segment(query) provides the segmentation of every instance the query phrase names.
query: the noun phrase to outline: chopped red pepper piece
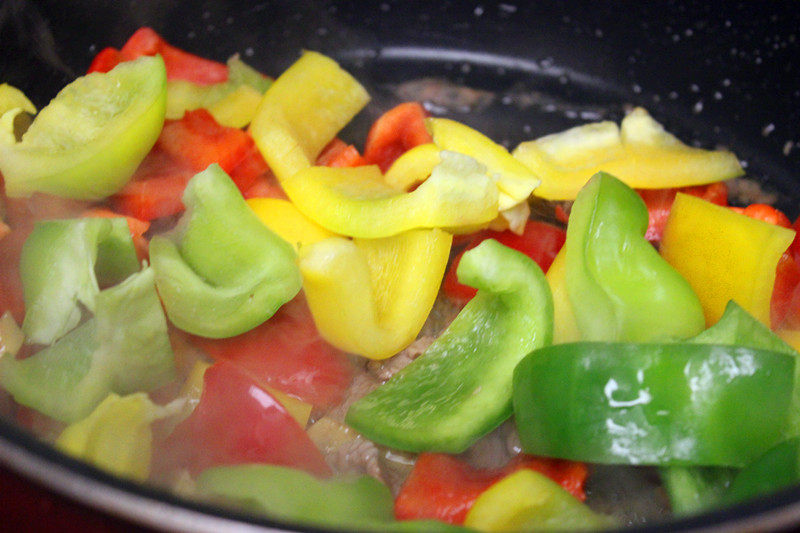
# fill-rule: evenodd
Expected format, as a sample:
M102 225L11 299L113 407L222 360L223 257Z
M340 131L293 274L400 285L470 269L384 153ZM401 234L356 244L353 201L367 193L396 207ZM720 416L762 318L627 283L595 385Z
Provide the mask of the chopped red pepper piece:
M152 28L142 27L134 33L119 51L111 47L103 49L94 59L87 72L107 72L121 62L132 60L144 55L154 56L159 53L164 60L168 79L181 79L200 84L212 84L226 81L228 77L228 70L227 65L191 54L169 44L157 33Z
M205 372L203 389L199 403L189 417L178 425L175 429L155 451L155 471L173 472L186 467L193 475L211 466L249 463L265 463L298 468L319 476L328 476L331 472L321 453L312 442L304 430L282 405L237 366L226 361L211 365Z
M733 210L746 216L772 224L788 228L792 228L792 223L784 213L768 204L751 204L743 208L739 207L729 207Z
M564 230L553 225L537 221L530 220L526 223L522 236L507 230L501 232L487 231L477 234L467 248L454 258L445 276L443 283L443 289L446 295L454 302L464 303L472 298L478 290L458 282L456 271L462 255L485 240L491 238L497 240L501 243L525 254L533 259L546 272L564 243L566 234Z
M467 513L478 496L490 486L504 477L522 468L528 468L543 473L558 483L580 500L585 500L584 485L589 470L584 463L522 455L515 458L501 469L476 469L453 456L439 453L423 453L419 457L410 475L404 484L395 501L395 515L398 520L425 519L435 519L454 524L462 524Z
M427 111L418 102L410 102L401 104L388 111L378 118L372 126L368 134L364 150L364 160L369 164L377 164L384 173L398 157L415 146L432 142L432 138L425 126L425 119L428 115Z
M104 73L109 71L117 65L125 60L118 49L111 47L107 47L100 51L93 59L87 71L87 73L97 72Z
M352 369L346 356L323 340L316 329L304 297L297 297L286 304L267 322L241 335L225 339L211 339L196 337L197 343L216 359L230 361L243 369L260 384L273 387L313 405L321 407L331 407L340 404L352 379Z
M243 193L249 191L269 169L249 134L244 131L219 125L206 109L197 109L186 113L181 120L167 120L154 148L137 170L134 176L122 190L115 195L113 202L116 209L125 214L143 220L150 220L179 213L184 209L181 198L186 185L193 175L205 169L212 163L218 163L230 176Z
M316 160L316 164L321 166L338 167L353 167L368 164L364 157L362 157L355 146L347 144L339 138L334 138L322 151Z
M651 242L660 242L663 234L663 229L670 212L673 203L678 192L694 195L717 205L727 206L727 185L723 182L717 182L712 184L668 189L636 190L643 199L648 209L649 217L649 223L645 238Z

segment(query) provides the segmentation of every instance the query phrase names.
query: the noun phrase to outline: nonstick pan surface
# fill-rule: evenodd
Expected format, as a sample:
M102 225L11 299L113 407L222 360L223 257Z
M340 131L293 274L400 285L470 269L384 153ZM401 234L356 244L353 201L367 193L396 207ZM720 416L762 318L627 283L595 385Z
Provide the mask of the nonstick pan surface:
M672 133L701 147L724 146L738 154L749 176L758 180L792 219L800 213L800 13L795 2L744 3L664 2L421 2L385 1L381 2L97 1L39 1L4 0L0 7L0 80L22 88L40 107L86 68L96 52L106 46L120 46L138 27L149 25L178 47L221 61L236 53L263 72L276 76L295 60L302 49L316 50L334 58L366 86L374 100L341 135L350 142L362 142L369 124L389 106L405 100L422 99L432 111L472 125L511 148L518 142L587 122L605 119L619 120L630 106L643 106ZM283 528L290 527L178 499L172 495L120 480L61 455L0 417L0 461L38 482L95 507L152 527L200 531L219 531L243 525ZM680 529L770 529L800 524L800 488L793 488L749 504L688 519L638 526L653 531Z

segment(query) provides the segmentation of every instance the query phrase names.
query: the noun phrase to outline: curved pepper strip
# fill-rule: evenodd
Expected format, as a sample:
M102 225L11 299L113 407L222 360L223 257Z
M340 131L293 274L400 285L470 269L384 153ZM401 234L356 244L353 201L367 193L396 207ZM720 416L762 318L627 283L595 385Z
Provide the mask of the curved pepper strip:
M514 373L513 400L516 423L523 449L527 453L591 462L615 464L651 464L665 466L744 466L781 440L789 422L794 382L795 357L779 352L730 345L679 343L656 344L581 342L551 346L534 351L517 366ZM593 398L591 405L586 404L586 398Z
M266 92L250 125L250 133L267 163L283 186L299 171L311 166L322 150L336 135L368 102L369 97L365 89L333 60L315 52L305 51L300 59L275 80Z
M151 425L154 421L171 415L178 411L173 407L162 407L153 403L145 393L137 393L122 397L113 393L105 398L92 412L89 416L68 426L59 436L55 442L56 447L73 456L80 458L114 474L143 482L149 478L153 436Z
M415 147L400 155L386 171L384 175L385 182L398 190L406 191L423 182L430 176L433 170L441 161L440 154L441 150L436 144L426 143Z
M248 207L235 185L218 165L214 164L190 180L182 197L187 209L172 235L153 237L150 246L150 256L156 276L156 283L169 318L179 328L198 335L215 338L230 337L247 331L267 320L278 308L296 295L301 285L301 278L295 262L295 254L291 245L270 231Z
M725 503L735 503L758 497L762 497L795 484L800 480L800 438L796 437L782 442L751 463L736 475L724 497Z
M268 198L258 197L249 199L245 202L267 227L293 246L296 252L302 247L335 236L335 234L320 226L304 215L290 201L277 198Z
M711 508L718 504L723 497L736 472L729 468L691 467L666 467L659 470L674 513L687 514ZM731 300L719 322L688 341L694 343L736 345L785 353L796 358L799 354L768 328ZM795 387L787 432L788 435L800 435L800 388ZM800 365L795 365L795 383L799 383Z
M615 522L609 517L596 513L568 492L563 487L540 472L528 469L521 469L496 482L479 496L465 517L464 526L485 532L522 531L576 531L604 529L614 526Z
M152 268L147 268L117 285L103 291L96 296L95 316L71 331L51 346L23 360L5 356L0 359L0 380L4 388L20 403L58 420L66 422L74 422L86 416L112 391L122 394L151 390L163 385L173 379L174 359L167 332L167 324L155 289Z
M303 288L317 328L326 340L342 350L374 359L383 359L390 357L406 347L415 339L425 322L436 298L448 261L452 236L444 231L434 230L413 230L382 239L357 239L353 241L341 238L332 238L301 249L299 265L303 278Z
M764 324L770 325L770 304L779 260L792 242L795 234L792 230L743 215L693 196L678 193L665 227L660 250L661 256L686 278L700 298L707 325L713 324L720 318L729 300L734 300Z
M37 111L35 107L32 103L21 90L6 83L0 84L0 144L13 144L17 142L16 128L15 125L20 115L27 116L35 115Z
M264 513L273 518L295 524L313 527L332 528L338 530L368 530L392 532L410 531L466 531L459 527L434 521L417 520L400 522L394 522L392 495L388 488L370 476L320 479L300 470L270 465L249 464L213 468L202 471L197 481L200 492L208 497L236 503L248 510Z
M370 439L385 445L409 451L436 451L460 453L511 415L511 375L516 364L533 349L549 344L552 338L552 299L541 269L528 257L493 240L487 240L463 255L458 268L459 281L479 288L477 295L468 303L442 335L420 356L387 382L351 406L346 417L347 423Z
M497 216L497 188L485 174L484 168L470 157L450 152L442 152L441 163L434 168L430 177L412 192L401 192L386 184L377 166L346 168L312 167L297 173L293 178L282 183L289 198L305 215L329 230L342 235L364 238L382 238L418 228L456 228L487 223Z
M506 210L520 203L525 202L541 181L535 173L509 154L507 150L481 133L463 124L449 119L439 118L428 118L426 122L435 143L440 149L458 152L471 156L485 166L489 175L494 179L499 190L499 210Z
M25 299L26 314L22 325L28 342L42 344L51 344L77 326L82 316L82 307L94 312L96 298L102 285L116 283L140 269L126 220L122 217L110 219L55 220L38 223L24 245L20 261L20 271Z
M686 338L703 331L705 323L701 304L688 282L665 261L644 237L648 224L648 213L643 201L632 189L611 175L601 172L591 179L579 194L571 211L566 240L566 288L579 330L584 340L620 340L644 342L658 338Z
M622 120L621 127L609 121L580 126L520 144L513 152L513 156L526 165L543 180L534 195L550 200L572 200L595 173L602 171L615 175L631 187L639 189L663 189L706 184L725 180L742 175L743 171L735 155L726 151L711 151L687 146L670 134L642 108L636 108Z

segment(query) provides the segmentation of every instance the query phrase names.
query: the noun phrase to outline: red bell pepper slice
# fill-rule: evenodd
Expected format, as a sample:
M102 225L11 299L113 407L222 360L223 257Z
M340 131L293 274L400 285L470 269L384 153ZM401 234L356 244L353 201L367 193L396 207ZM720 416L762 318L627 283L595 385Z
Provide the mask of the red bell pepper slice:
M318 157L316 161L316 165L334 167L354 167L369 164L364 157L360 154L355 146L347 144L339 138L334 138L323 150Z
M410 149L418 145L432 142L432 138L425 126L425 119L429 115L422 105L416 102L410 102L401 104L388 111L376 120L369 131L365 145L363 157L367 164L377 164L384 173L398 157Z
M203 85L225 82L228 78L228 70L227 65L191 54L169 44L157 33L149 27L142 27L134 33L119 51L111 47L103 49L94 59L87 72L107 72L121 62L132 60L144 55L154 56L159 53L164 60L168 79L181 79Z
M724 182L717 182L712 184L677 188L642 190L636 191L644 199L649 215L649 224L644 238L651 242L660 242L663 234L663 230L670 212L673 203L678 192L694 195L717 205L726 206L728 201L727 186Z
M173 432L154 451L155 471L173 472L186 467L193 475L213 466L250 463L265 463L301 469L318 476L328 476L331 471L320 451L314 445L304 430L282 405L236 365L223 360L206 369L201 398L191 415L177 426Z
M508 475L522 468L528 468L540 472L554 480L580 500L585 500L584 486L588 471L585 464L576 462L523 455L516 457L504 467L499 469L476 469L453 456L439 453L421 453L411 473L401 489L395 501L395 515L398 520L434 519L453 524L463 524L466 515L479 495L493 484Z
M772 224L788 228L792 228L792 223L784 213L770 205L757 203L758 204L751 204L745 207L730 207L730 209L746 216Z
M338 405L344 398L345 393L352 380L353 370L347 357L322 339L316 328L305 300L300 296L287 303L267 322L241 335L226 339L210 339L195 337L197 343L215 359L229 361L243 369L260 384L273 387L313 405L326 408Z
M93 59L87 71L87 73L97 72L104 73L109 71L122 62L126 60L122 55L118 49L111 47L107 47L100 51Z
M144 221L180 213L184 208L181 198L186 185L193 175L205 169L212 163L218 163L231 177L241 192L248 192L269 170L250 135L244 131L219 125L206 109L197 109L186 113L181 120L167 120L155 146L139 167L131 180L114 198L113 203L116 210Z
M523 253L537 262L544 272L548 270L558 252L563 245L566 237L566 232L562 229L547 223L530 220L526 223L522 236L508 230L500 232L492 231L481 232L475 236L465 250L459 253L452 262L445 276L442 287L448 298L457 303L464 303L468 301L476 294L477 290L473 288L458 282L456 271L461 258L466 251L475 247L483 241L490 238L497 240L501 243Z

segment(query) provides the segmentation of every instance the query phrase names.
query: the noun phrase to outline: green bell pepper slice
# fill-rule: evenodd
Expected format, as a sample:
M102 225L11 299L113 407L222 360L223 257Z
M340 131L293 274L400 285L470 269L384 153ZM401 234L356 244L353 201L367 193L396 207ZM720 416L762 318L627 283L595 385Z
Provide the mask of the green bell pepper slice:
M719 504L737 474L737 470L724 467L677 467L661 467L660 474L674 513L679 514L688 514L711 508ZM694 343L736 345L785 353L797 358L797 352L773 332L734 301L730 301L719 321L711 327L688 341ZM792 403L788 433L797 434L800 401L798 397L798 389L795 385ZM795 374L800 371L800 365L795 365Z
M688 282L667 263L644 237L648 223L648 212L642 199L629 187L611 175L599 171L580 191L571 211L566 240L566 290L583 340L641 342L676 338L683 339L698 334L706 326L701 304Z
M517 366L514 376L514 411L523 449L529 453L598 463L718 466L742 467L782 439L788 422L794 381L795 358L784 353L739 346L682 343L654 344L583 342L546 347L533 352Z
M94 312L96 299L101 286L116 283L139 270L138 260L125 218L103 219L98 217L73 220L53 220L38 223L24 245L21 257L20 269L25 301L26 314L22 326L28 342L42 344L51 344L77 326L82 317L82 307Z
M514 367L531 350L548 344L552 341L553 319L552 298L546 281L540 269L530 258L493 240L487 240L463 256L457 271L460 282L479 288L477 294L459 314L443 334L419 357L384 384L352 405L347 413L346 423L370 439L388 446L410 451L434 451L460 453L511 415L511 380Z
M723 501L727 503L736 503L760 496L766 495L797 483L800 481L800 437L795 437L780 443L740 471L733 480L728 491L724 494Z
M249 330L267 320L278 308L296 295L301 288L301 275L295 263L296 255L292 246L269 230L247 205L233 182L218 165L214 164L191 179L183 195L183 201L187 209L173 232L168 235L154 237L150 244L150 257L155 273L157 286L170 320L179 328L198 335L215 338L231 337Z
M3 356L0 360L0 382L16 401L58 420L69 423L85 418L111 392L122 394L152 390L169 382L174 376L174 359L167 332L167 325L155 287L152 268L146 268L119 284L97 293L94 317L72 330L52 345L25 359Z
M302 526L333 528L338 530L401 531L464 531L466 529L434 521L419 521L395 522L393 512L393 498L389 488L370 476L319 479L303 471L279 466L260 464L246 464L211 468L202 472L196 481L200 494L215 499L234 503L248 510L267 514L272 518Z

